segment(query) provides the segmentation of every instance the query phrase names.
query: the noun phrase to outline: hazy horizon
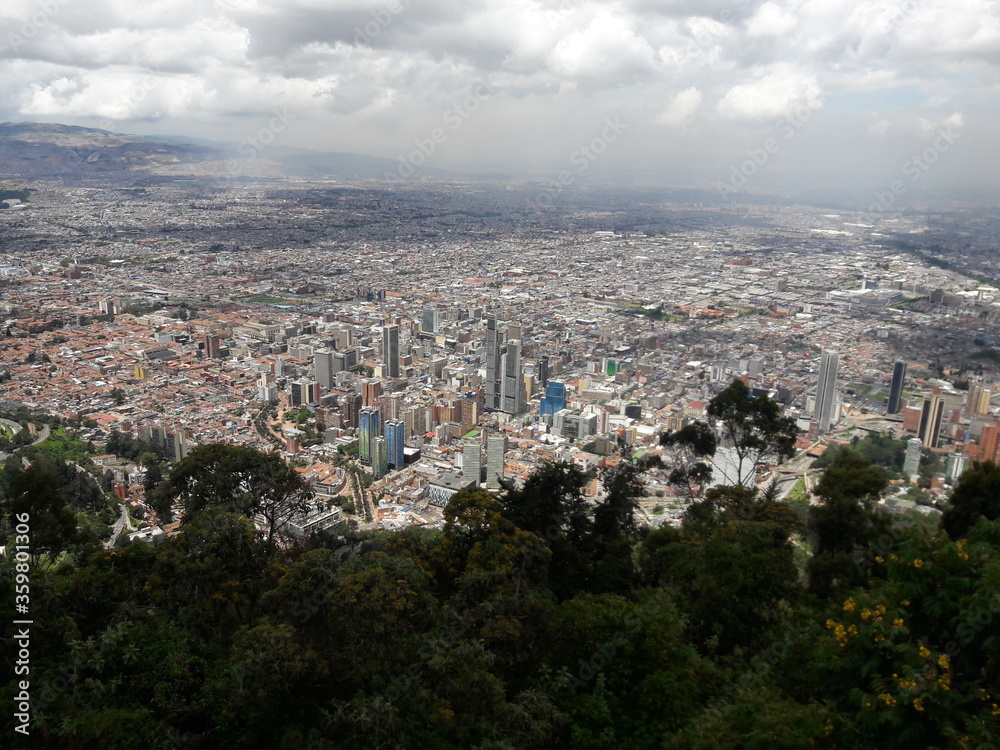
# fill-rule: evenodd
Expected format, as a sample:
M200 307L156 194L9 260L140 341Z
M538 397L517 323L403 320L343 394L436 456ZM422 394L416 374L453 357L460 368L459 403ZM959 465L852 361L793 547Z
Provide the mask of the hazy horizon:
M0 14L0 120L65 123L138 134L168 134L235 142L248 154L264 158L279 145L394 159L403 178L429 167L465 173L518 174L570 186L593 174L614 174L720 191L837 188L868 196L975 187L995 199L999 156L990 141L997 124L997 65L1000 60L1000 3L971 0L954 4L913 0L880 4L797 2L709 2L628 0L610 5L562 0L499 5L434 1L220 0L209 7L190 0L167 0L141 9L119 0L98 0L83 7L67 0L8 0Z

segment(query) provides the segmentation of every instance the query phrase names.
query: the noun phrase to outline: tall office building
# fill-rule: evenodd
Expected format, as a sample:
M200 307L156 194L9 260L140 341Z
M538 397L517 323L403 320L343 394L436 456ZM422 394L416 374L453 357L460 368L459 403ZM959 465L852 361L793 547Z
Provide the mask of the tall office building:
M364 406L370 407L378 405L378 400L382 393L382 386L379 381L371 380L365 380L362 385L362 401Z
M422 323L421 327L423 332L430 333L439 333L439 311L436 306L428 305L423 308L422 315Z
M476 440L465 440L462 451L463 467L463 476L474 481L478 484L480 480L482 467L482 446L480 442Z
M372 462L371 462L374 478L379 479L385 476L388 470L388 444L386 438L379 436L374 439L372 446Z
M295 407L317 403L317 383L304 377L292 382L290 386L290 405Z
M349 427L355 429L359 428L360 418L360 413L362 406L362 399L360 394L352 393L339 398L340 407L345 423L345 427Z
M890 387L887 409L887 413L892 414L900 413L902 400L902 394L905 378L907 366L904 361L896 361L894 365Z
M916 438L912 438L907 441L907 446L904 461L904 473L912 479L918 475L921 455L922 442Z
M497 328L497 318L495 314L491 313L486 316L486 335L485 340L486 358L485 407L494 411L502 408L501 391L501 341L499 332Z
M359 415L359 436L358 455L361 462L366 465L372 464L375 439L379 437L379 411L373 407L363 407Z
M394 419L386 422L385 427L385 436L387 444L388 456L387 460L389 465L395 469L399 469L403 467L405 462L404 452L405 442L405 424L402 420Z
M486 458L487 470L487 474L486 483L487 489L498 490L501 488L501 481L504 476L504 460L506 445L506 437L502 434L490 435L487 439L487 454Z
M337 371L334 359L334 354L331 350L317 349L314 353L314 377L321 389L328 390L334 386L335 382L335 375Z
M918 429L918 436L924 447L929 448L937 447L942 419L944 402L942 397L936 393L924 399L921 415L920 425Z
M521 340L513 339L508 341L501 358L502 379L501 384L501 411L509 414L516 415L523 413L526 409L526 390L521 367Z
M1000 464L1000 424L996 423L992 423L983 425L978 443L979 450L978 455L978 460L983 461L989 461Z
M968 456L963 453L950 453L947 459L945 473L945 479L950 484L955 484L960 476L964 473L968 465Z
M204 341L205 357L209 359L216 359L220 357L221 351L221 338L218 336L210 335L206 335Z
M540 416L553 415L567 407L567 402L565 384L558 381L550 381L546 387L545 397L541 399L540 406Z
M971 384L966 404L966 416L982 416L988 414L992 393L990 389L984 387L981 383Z
M820 433L825 433L830 429L834 413L834 406L836 398L836 383L839 364L839 355L835 352L827 350L822 353L821 362L814 409L814 418L818 421Z
M382 327L382 333L383 341L382 346L384 373L386 377L394 378L398 378L400 373L399 361L400 357L399 350L399 325L389 325Z

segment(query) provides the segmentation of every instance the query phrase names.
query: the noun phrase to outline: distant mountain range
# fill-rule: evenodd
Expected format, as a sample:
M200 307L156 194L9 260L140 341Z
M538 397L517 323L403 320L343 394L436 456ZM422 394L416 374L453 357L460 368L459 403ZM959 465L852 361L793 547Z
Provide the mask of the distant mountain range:
M295 177L345 179L382 179L398 170L398 161L349 153L323 152L285 147L270 147L261 157L245 158L237 145L171 136L143 136L114 133L105 130L49 123L0 123L0 179L96 181L136 184L170 178L196 178L227 183L245 179ZM460 176L444 170L421 169L420 174L441 178Z

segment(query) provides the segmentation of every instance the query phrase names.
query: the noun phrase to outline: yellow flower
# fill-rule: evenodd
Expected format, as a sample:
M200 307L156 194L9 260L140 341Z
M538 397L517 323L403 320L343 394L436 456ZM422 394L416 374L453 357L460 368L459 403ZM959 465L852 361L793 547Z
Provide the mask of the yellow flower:
M871 611L866 608L861 612L861 616L863 620L868 620L871 616Z
M876 607L875 614L879 616L884 615L886 611L886 607L883 605L878 605L880 606Z
M924 709L922 699L918 698L913 700L913 705L916 710L922 712Z
M970 559L968 554L964 552L960 552L958 556L960 560L966 560Z
M915 559L913 562L913 566L917 568L921 568L923 564L922 560L920 559Z
M925 646L921 646L919 650L919 655L925 659L931 657L931 651L927 648Z
M855 610L856 604L855 600L853 598L849 598L843 605L843 610L848 612L852 612Z
M880 556L877 556L876 558L876 562L879 564L883 564L884 563L884 559Z
M875 636L874 641L877 643L881 643L885 640L884 636L878 635L879 636Z
M942 654L937 658L938 665L947 670L950 667L949 662L949 658L947 654Z
M906 607L910 606L910 601L905 599L900 602L901 606Z
M999 708L995 702L992 706L991 715L995 716L1000 715L1000 706Z
M895 627L900 628L904 627L904 620L902 619L895 619L893 623Z

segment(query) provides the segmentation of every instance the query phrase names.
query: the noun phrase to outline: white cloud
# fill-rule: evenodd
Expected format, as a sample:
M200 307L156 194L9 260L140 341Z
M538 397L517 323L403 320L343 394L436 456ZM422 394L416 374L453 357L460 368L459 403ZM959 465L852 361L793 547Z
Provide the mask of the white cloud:
M751 37L776 37L784 35L792 31L799 24L795 15L786 11L773 2L765 2L746 23L747 34Z
M657 118L658 123L674 126L686 126L692 121L703 99L702 93L696 87L691 87L675 95L667 107Z
M889 120L885 118L881 118L869 126L868 131L871 134L880 137L885 136L889 131L891 124Z
M730 119L756 120L773 119L792 114L800 108L815 110L823 106L823 93L815 74L780 65L751 82L733 86L718 103L717 110L723 117Z

